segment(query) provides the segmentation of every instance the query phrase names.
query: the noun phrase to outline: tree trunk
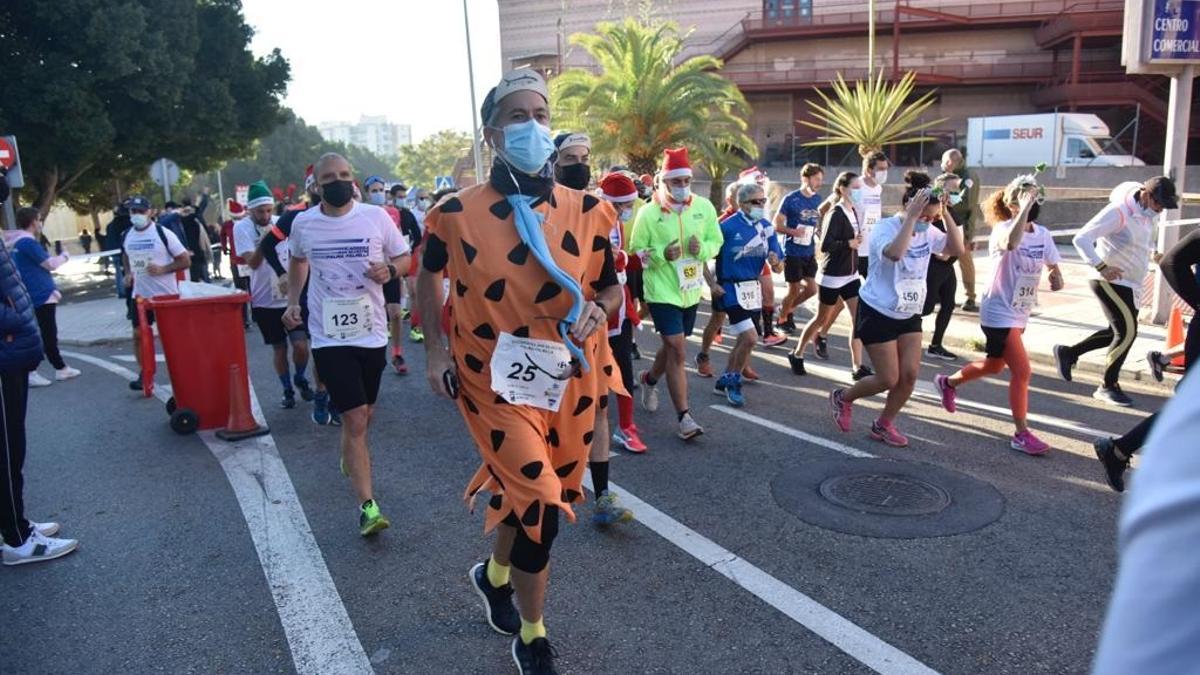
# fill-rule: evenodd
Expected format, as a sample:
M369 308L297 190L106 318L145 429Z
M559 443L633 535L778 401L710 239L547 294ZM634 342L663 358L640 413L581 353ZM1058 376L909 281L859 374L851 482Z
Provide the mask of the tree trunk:
M57 168L46 170L42 175L39 194L37 201L34 205L39 211L39 215L43 220L47 217L51 207L57 197L58 189L58 178L59 174Z
M725 188L723 176L711 178L711 182L709 200L716 206L719 212L724 208L724 192Z

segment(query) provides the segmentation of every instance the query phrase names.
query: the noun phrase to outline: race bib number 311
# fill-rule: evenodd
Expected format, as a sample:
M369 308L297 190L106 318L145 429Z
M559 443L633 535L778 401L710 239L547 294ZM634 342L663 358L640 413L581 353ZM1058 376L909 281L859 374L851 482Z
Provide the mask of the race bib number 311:
M564 391L572 374L571 354L561 342L516 337L509 333L501 333L491 360L491 385L494 392L512 405L527 405L557 412L561 404Z

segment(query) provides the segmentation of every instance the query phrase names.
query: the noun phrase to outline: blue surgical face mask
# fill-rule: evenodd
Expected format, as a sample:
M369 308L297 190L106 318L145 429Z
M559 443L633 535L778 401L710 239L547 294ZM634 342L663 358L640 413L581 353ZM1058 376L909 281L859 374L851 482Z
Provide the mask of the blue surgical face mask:
M135 228L142 229L147 226L149 219L148 214L135 214L130 214L130 219L132 224Z
M671 197L676 203L685 203L691 195L690 186L684 186L680 187L670 187L669 190Z
M527 174L535 174L542 170L555 150L550 130L532 118L526 122L508 125L502 128L504 136L504 147L499 152L507 162L517 169Z
M856 204L862 204L864 197L864 192L863 188L855 188L851 190L851 201Z
M750 208L749 215L750 219L754 222L758 222L764 218L765 210L762 206L755 206Z
M374 205L381 206L386 203L386 193L380 192L368 193L368 203Z
M963 195L960 193L951 193L949 196L949 202L951 206L956 206L961 203L963 199Z
M929 229L930 225L931 225L930 221L919 219L915 222L914 231L917 233L922 233Z

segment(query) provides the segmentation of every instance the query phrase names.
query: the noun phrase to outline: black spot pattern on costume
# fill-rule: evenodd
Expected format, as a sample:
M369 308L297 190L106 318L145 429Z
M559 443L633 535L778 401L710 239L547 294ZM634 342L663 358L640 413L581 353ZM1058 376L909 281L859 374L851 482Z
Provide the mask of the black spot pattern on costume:
M552 447L555 448L559 447L560 442L558 433L556 428L551 428L546 438L547 443Z
M484 339L493 340L497 338L494 330L488 323L482 323L474 329L473 334L477 337Z
M527 326L521 326L513 331L514 337L528 338L530 334L530 328Z
M540 303L551 299L562 293L562 287L553 281L547 281L540 289L535 299L535 303Z
M469 411L477 415L481 412L476 405L469 397L463 396L464 405L466 406Z
M464 240L460 240L461 245L468 264L472 264L477 255L477 249Z
M603 371L606 376L611 376L613 372L613 368L612 364L607 364L603 367Z
M594 291L598 292L602 290L607 287L602 280L598 279L589 283L589 285Z
M541 515L541 509L540 500L534 500L527 508L521 519L521 523L527 527L534 527L539 523Z
M463 211L463 206L460 200L455 197L449 197L438 206L439 210L443 213L457 213Z
M598 406L601 410L607 409L609 402L609 396L604 396L600 398Z
M422 257L422 264L427 271L434 272L440 272L445 269L448 262L448 254L445 242L435 234L431 233L426 236L424 250Z
M595 399L587 396L582 396L578 401L573 412L573 416L579 416L591 406Z
M530 251L529 247L525 243L521 242L509 252L507 259L512 263L516 265L524 265L528 258Z
M555 469L556 475L561 478L565 478L572 473L578 464L578 461L573 461Z
M489 207L489 211L500 220L506 220L511 215L513 208L511 204L505 199L501 199L500 201L494 203Z
M489 507L493 509L498 510L501 508L503 501L502 497L499 495L493 495L489 501Z
M594 252L603 251L609 244L609 240L605 237L597 235L593 238L592 251Z
M539 461L534 461L529 463L528 463L521 468L521 473L527 478L531 480L537 479L541 474L543 467L543 462Z
M484 365L483 361L471 354L465 354L464 360L468 368L469 368L476 373L481 373L483 369Z
M585 194L582 203L582 212L586 213L596 206L600 203L599 199L589 194Z
M497 395L494 400L494 405L508 405L508 401L501 396Z
M594 431L590 431L585 433L583 437L583 445L591 445L594 435Z
M456 292L459 298L464 297L468 290L468 287L459 280L456 280Z
M504 296L506 285L506 279L499 279L491 284L487 289L484 294L487 299L496 302L500 302Z
M568 230L564 235L561 244L563 251L569 254L578 257L580 254L579 244L573 234Z
M485 465L489 473L496 482L500 487L502 489L504 489L504 483L500 478L495 472L490 465Z
M506 436L505 432L501 430L492 430L490 436L492 448L493 450L498 452Z
M582 496L580 492L572 489L566 489L563 493L563 500L569 503L574 502Z

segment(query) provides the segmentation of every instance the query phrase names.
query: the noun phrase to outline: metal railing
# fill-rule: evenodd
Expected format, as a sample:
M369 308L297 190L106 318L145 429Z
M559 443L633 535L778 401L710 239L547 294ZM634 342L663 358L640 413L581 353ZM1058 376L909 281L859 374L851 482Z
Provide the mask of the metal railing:
M1045 20L1067 12L1106 11L1123 8L1123 0L1031 0L1024 2L1001 1L964 3L960 0L954 0L943 4L923 3L915 9L935 11L969 20L993 20L1034 21ZM786 28L811 29L823 29L868 23L869 13L865 9L813 14L805 16L798 15L769 17L761 10L751 13L741 24L746 32ZM876 13L876 24L881 27L895 22L895 8L885 1ZM939 19L900 12L900 24L936 22Z

